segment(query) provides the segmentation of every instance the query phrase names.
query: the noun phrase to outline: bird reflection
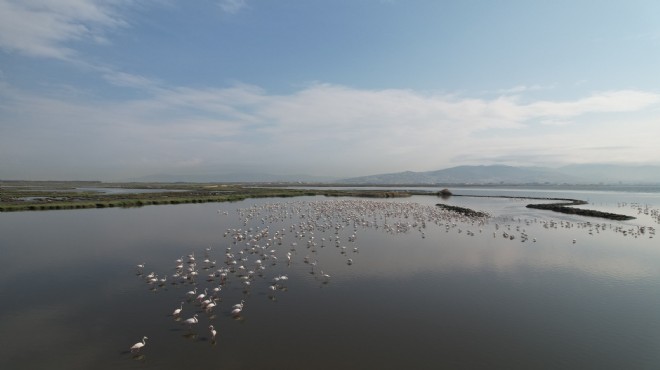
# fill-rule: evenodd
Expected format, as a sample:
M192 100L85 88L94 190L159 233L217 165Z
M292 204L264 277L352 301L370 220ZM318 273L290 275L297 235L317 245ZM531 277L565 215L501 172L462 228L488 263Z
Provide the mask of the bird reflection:
M189 340L196 340L198 338L198 334L194 332L189 332L182 335L182 337Z
M146 358L145 354L139 353L137 353L132 356L133 361L134 360L139 361L144 361Z

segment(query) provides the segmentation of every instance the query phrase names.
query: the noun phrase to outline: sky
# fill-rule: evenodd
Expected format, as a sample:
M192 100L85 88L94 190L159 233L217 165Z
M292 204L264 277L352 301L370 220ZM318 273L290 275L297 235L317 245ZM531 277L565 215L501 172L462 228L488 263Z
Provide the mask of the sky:
M240 173L300 174L338 178L406 171L430 171L462 165L558 166L579 163L660 164L660 2L655 0L501 0L195 0L0 0L0 179L122 181L157 174L188 175Z

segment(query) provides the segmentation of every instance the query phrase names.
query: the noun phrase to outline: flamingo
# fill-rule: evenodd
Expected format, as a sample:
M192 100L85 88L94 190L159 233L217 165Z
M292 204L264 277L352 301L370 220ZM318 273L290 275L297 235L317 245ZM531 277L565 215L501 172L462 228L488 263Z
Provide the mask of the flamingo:
M140 349L146 345L146 340L149 339L145 336L144 336L141 342L138 342L136 343L130 348L131 352L139 351Z
M245 301L243 300L241 300L241 302L237 304L236 304L231 308L235 309L238 308L242 309L244 305Z
M232 307L231 315L234 316L239 316L241 313L244 306L244 300L241 300L241 303L237 304Z
M212 301L211 297L206 297L206 299L205 300L200 302L201 307L204 308Z
M181 304L180 308L174 310L173 315L173 316L177 316L181 314L182 309L183 305L184 302L181 302Z
M214 325L210 325L209 328L211 332L212 338L212 340L214 340L217 333L213 326Z
M184 321L184 323L188 325L191 329L192 325L193 325L198 323L197 314L194 314L192 318L189 318Z
M197 293L197 289L196 287L192 290L187 292L186 294L188 297L192 297L197 294L196 291Z
M205 288L204 293L198 295L196 299L201 302L206 296L207 292L207 288Z
M207 304L205 308L207 312L209 312L217 305L216 302L217 298L214 298Z

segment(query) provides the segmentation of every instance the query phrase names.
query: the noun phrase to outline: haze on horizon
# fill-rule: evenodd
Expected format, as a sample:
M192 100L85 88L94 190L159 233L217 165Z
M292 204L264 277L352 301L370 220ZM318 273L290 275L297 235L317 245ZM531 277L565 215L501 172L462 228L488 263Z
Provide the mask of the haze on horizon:
M130 1L70 0L0 0L0 179L55 180L91 179L117 181L160 173L184 175L231 172L263 172L277 174L305 174L338 178L404 171L429 171L460 165L501 164L521 166L556 166L575 163L660 164L660 97L657 68L660 63L660 1L529 1L315 0L223 0L190 2L171 0Z

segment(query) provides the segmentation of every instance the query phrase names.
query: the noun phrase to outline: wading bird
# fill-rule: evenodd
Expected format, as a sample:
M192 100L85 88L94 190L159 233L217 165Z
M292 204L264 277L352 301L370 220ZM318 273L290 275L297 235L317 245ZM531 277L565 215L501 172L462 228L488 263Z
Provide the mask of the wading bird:
M241 300L241 303L237 304L232 307L231 315L234 316L239 316L241 313L244 306L244 300Z
M185 324L189 326L189 328L192 328L192 324L193 325L198 323L198 318L197 320L198 315L196 314L194 314L192 318L189 318L184 321Z
M197 296L197 300L201 302L206 296L208 292L207 293L207 288L205 288L204 293L200 294Z
M196 287L192 290L187 292L186 295L190 298L194 297L197 293L197 289Z
M173 315L173 316L177 316L181 314L182 309L183 305L184 302L181 302L181 304L180 308L174 310Z
M131 352L135 352L140 350L140 349L146 345L146 340L149 339L145 336L144 336L141 342L138 342L136 343L130 348Z

